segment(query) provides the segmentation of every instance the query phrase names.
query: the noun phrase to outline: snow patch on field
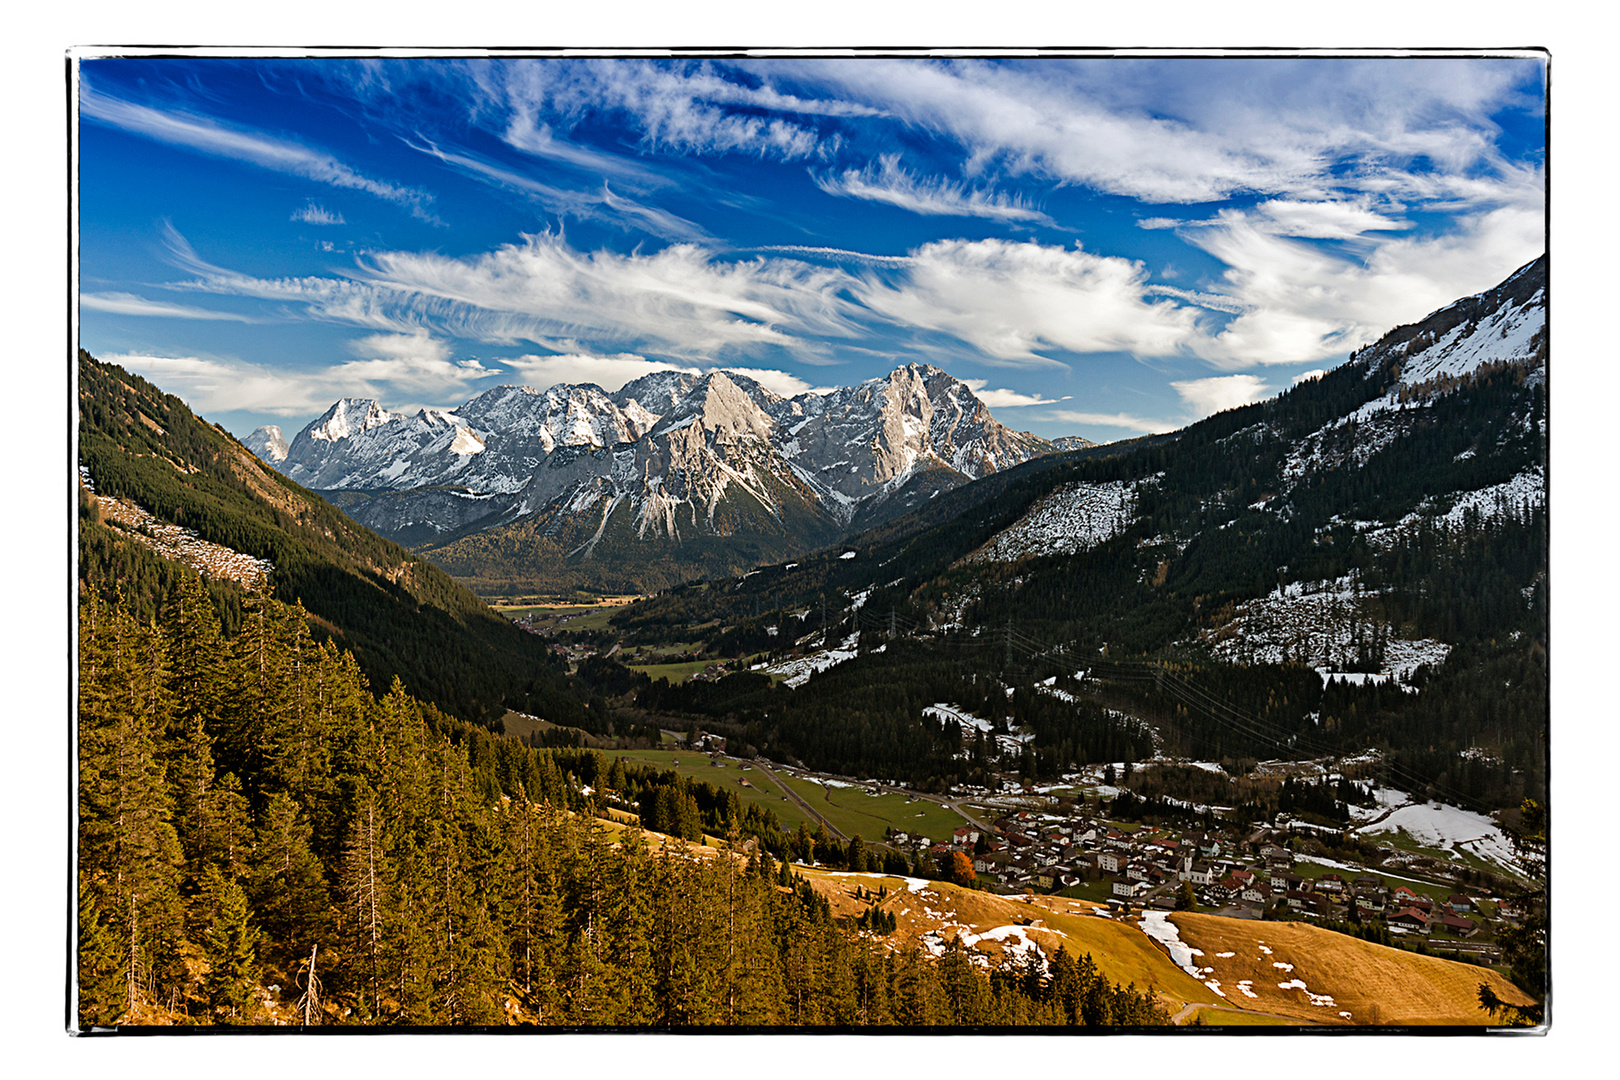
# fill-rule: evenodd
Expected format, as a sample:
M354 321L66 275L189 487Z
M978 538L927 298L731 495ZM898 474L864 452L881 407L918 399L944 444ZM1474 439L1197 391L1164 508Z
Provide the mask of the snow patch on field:
M1497 824L1488 817L1448 805L1413 802L1395 809L1381 821L1360 827L1357 831L1364 834L1404 831L1417 843L1451 852L1465 850L1507 869L1516 869L1512 846Z
M1102 543L1123 531L1133 520L1138 482L1115 481L1104 483L1077 482L1063 485L1038 501L1017 521L962 561L967 562L1010 562L1029 557L1074 554Z
M1204 979L1204 970L1194 961L1194 957L1202 956L1203 952L1180 941L1178 928L1168 920L1168 913L1160 911L1145 911L1138 924L1145 934L1166 948L1173 962L1222 997L1226 996L1217 981Z

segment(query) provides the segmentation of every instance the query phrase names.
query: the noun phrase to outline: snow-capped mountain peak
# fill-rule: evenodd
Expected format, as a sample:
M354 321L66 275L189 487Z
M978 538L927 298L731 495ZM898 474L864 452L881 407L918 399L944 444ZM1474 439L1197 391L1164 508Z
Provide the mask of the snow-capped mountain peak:
M265 457L295 480L317 489L398 493L348 507L359 520L385 534L408 542L465 528L475 512L489 527L537 514L597 515L603 528L614 507L627 505L639 523L638 534L676 536L727 528L723 506L734 497L778 520L791 503L831 527L884 504L924 474L932 493L1048 452L1051 443L1001 426L965 384L930 364L910 364L854 387L784 399L745 374L659 370L609 393L594 385L502 386L483 392L457 408L394 414L370 399L342 399L297 435L281 458ZM460 488L470 495L451 499L442 491Z

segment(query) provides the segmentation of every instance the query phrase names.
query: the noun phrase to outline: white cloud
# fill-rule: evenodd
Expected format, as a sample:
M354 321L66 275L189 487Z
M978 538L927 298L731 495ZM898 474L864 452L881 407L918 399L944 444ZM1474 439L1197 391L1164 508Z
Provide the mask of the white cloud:
M766 369L739 367L728 367L720 370L749 377L772 392L784 398L790 398L809 393L821 395L834 391L838 387L814 386L801 378L790 373L775 369Z
M895 266L909 266L913 261L911 256L900 256L878 255L852 251L844 249L798 245L767 245L745 250L773 251L832 259L838 261L852 261L872 265Z
M1185 346L1194 330L1193 313L1170 302L1148 302L1145 269L1137 261L1093 255L1082 250L989 239L980 241L946 240L930 243L912 253L912 261L894 286L868 276L857 293L867 306L903 324L946 332L974 345L990 356L1014 364L1053 364L1036 350L1060 349L1081 352L1124 350L1144 355L1165 355Z
M571 353L549 356L526 355L502 361L520 374L524 383L541 389L554 385L594 384L609 392L616 391L629 382L657 371L687 371L697 375L698 369L646 358L628 353L610 356Z
M1320 377L1326 373L1325 369L1318 368L1303 372L1292 377L1291 384L1296 386L1304 382L1312 380Z
M1040 176L1154 203L1198 203L1249 193L1313 197L1354 184L1361 172L1377 173L1422 160L1447 176L1498 167L1491 116L1542 70L1538 60L1268 59L1172 62L1099 59L1059 65L1043 62L810 60L787 66L801 81L820 84L918 127L953 139L967 149L970 166ZM1365 170L1343 168L1347 160L1370 166Z
M1448 232L1360 239L1354 254L1284 235L1271 213L1226 210L1202 227L1181 235L1228 266L1218 286L1208 291L1232 304L1240 313L1217 333L1194 343L1196 353L1223 366L1309 363L1338 356L1402 323L1412 321L1465 296L1487 289L1545 250L1544 214L1539 192L1515 192L1507 204L1458 217Z
M448 151L424 139L422 145L406 140L407 145L483 181L535 200L552 213L584 219L607 220L621 227L636 227L661 238L690 241L706 241L712 239L702 227L686 219L613 192L605 181L597 192L560 188L467 154Z
M1014 407L1023 407L1052 404L1062 400L1069 400L1068 396L1056 399L1045 398L1039 395L1027 395L1003 388L997 389L985 389L988 380L978 379L961 380L974 392L975 396L989 408Z
M450 344L419 330L415 333L374 334L351 342L348 348L360 358L345 362L330 370L328 377L349 385L361 384L390 389L388 396L398 396L401 392L435 400L495 373L475 359L452 361Z
M110 355L104 358L145 377L184 400L195 413L208 418L225 412L243 411L297 417L319 413L340 397L372 397L403 411L417 406L400 402L453 406L466 399L468 385L497 373L474 360L452 361L448 345L423 335L378 334L357 340L348 346L360 358L323 368L295 371L246 362L235 358L133 354Z
M1404 230L1412 227L1410 222L1393 220L1374 210L1370 198L1351 200L1332 200L1306 201L1294 199L1271 200L1255 206L1255 212L1269 220L1271 227L1280 235L1325 239L1353 239L1371 231Z
M340 212L330 211L310 200L305 207L299 209L292 214L290 220L319 225L343 225L345 221Z
M184 400L195 413L206 417L233 411L265 412L280 416L306 416L326 408L334 400L351 392L320 373L292 373L230 359L121 354L103 358L146 378Z
M1193 411L1196 419L1261 400L1269 395L1269 387L1257 376L1248 373L1174 382L1170 384Z
M553 61L535 65L505 86L519 141L534 145L525 135L539 126L524 119L544 109L560 122L576 122L593 113L618 109L634 118L645 143L658 149L701 154L741 153L788 160L817 156L823 149L821 135L814 127L767 113L803 115L873 115L872 107L839 101L820 101L777 92L768 84L752 88L722 77L711 63Z
M1172 431L1184 425L1180 422L1171 422L1141 418L1125 413L1108 414L1067 410L1053 410L1043 418L1047 420L1081 425L1115 427L1136 431L1145 434L1154 434Z
M184 319L236 321L250 323L256 320L243 315L157 301L152 301L129 293L114 292L110 293L80 293L79 300L81 307L122 315L180 318Z
M497 343L529 341L551 348L558 340L647 341L673 352L705 356L724 349L761 345L807 347L806 335L853 336L855 307L839 295L854 282L845 271L782 258L720 262L696 245L676 244L651 254L584 253L571 248L560 233L540 233L480 255L456 257L433 252L377 252L369 256L350 279L310 277L273 279L255 278L208 264L170 227L165 236L174 261L197 277L179 287L306 305L315 317L381 330L410 333L427 327L452 336Z
M167 112L100 94L86 82L81 84L80 116L140 135L205 154L244 162L277 172L303 177L343 188L356 190L405 206L423 220L438 221L424 209L430 198L425 192L366 177L330 155L296 143L225 125L214 119L182 112Z
M847 317L849 305L836 294L850 281L845 273L789 260L717 261L696 245L675 244L652 254L581 253L569 247L559 234L543 233L479 256L458 258L432 253L385 252L373 255L361 275L379 289L412 296L419 305L459 320L462 330L475 336L537 339L535 335L589 335L604 339L646 339L680 352L704 353L728 347L764 344L793 345L801 333L847 335L853 332Z
M940 178L930 180L920 179L899 165L899 154L882 155L876 166L847 170L836 176L812 175L818 187L830 194L886 203L923 215L972 216L998 220L1052 223L1045 213L1027 206L1020 198L997 193L988 189L974 189Z

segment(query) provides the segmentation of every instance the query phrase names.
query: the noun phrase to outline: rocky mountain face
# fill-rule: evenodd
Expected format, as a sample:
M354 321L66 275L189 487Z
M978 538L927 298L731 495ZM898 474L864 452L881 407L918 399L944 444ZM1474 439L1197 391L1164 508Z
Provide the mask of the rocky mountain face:
M254 454L263 460L272 464L277 464L285 460L289 449L282 432L278 426L271 425L258 428L242 441Z
M630 538L666 555L683 546L703 552L702 569L728 569L739 559L785 557L847 531L895 516L938 493L1054 450L1051 442L1001 426L967 386L935 367L912 364L854 387L784 399L742 374L658 372L609 393L595 386L498 387L453 410L427 409L411 414L390 412L375 401L345 398L283 445L279 431L261 428L248 442L255 452L298 483L321 491L361 523L400 543L433 546L446 563L476 578L493 559L515 574L527 563L592 560L607 540L619 564L638 557Z

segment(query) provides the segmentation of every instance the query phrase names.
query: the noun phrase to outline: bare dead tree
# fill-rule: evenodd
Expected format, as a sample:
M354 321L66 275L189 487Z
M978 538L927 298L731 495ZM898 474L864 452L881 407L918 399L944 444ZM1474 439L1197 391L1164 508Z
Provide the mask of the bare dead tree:
M299 999L298 1005L303 1015L303 1026L317 1026L320 1022L320 994L321 984L315 972L316 958L319 945L314 945L309 959L304 992Z

